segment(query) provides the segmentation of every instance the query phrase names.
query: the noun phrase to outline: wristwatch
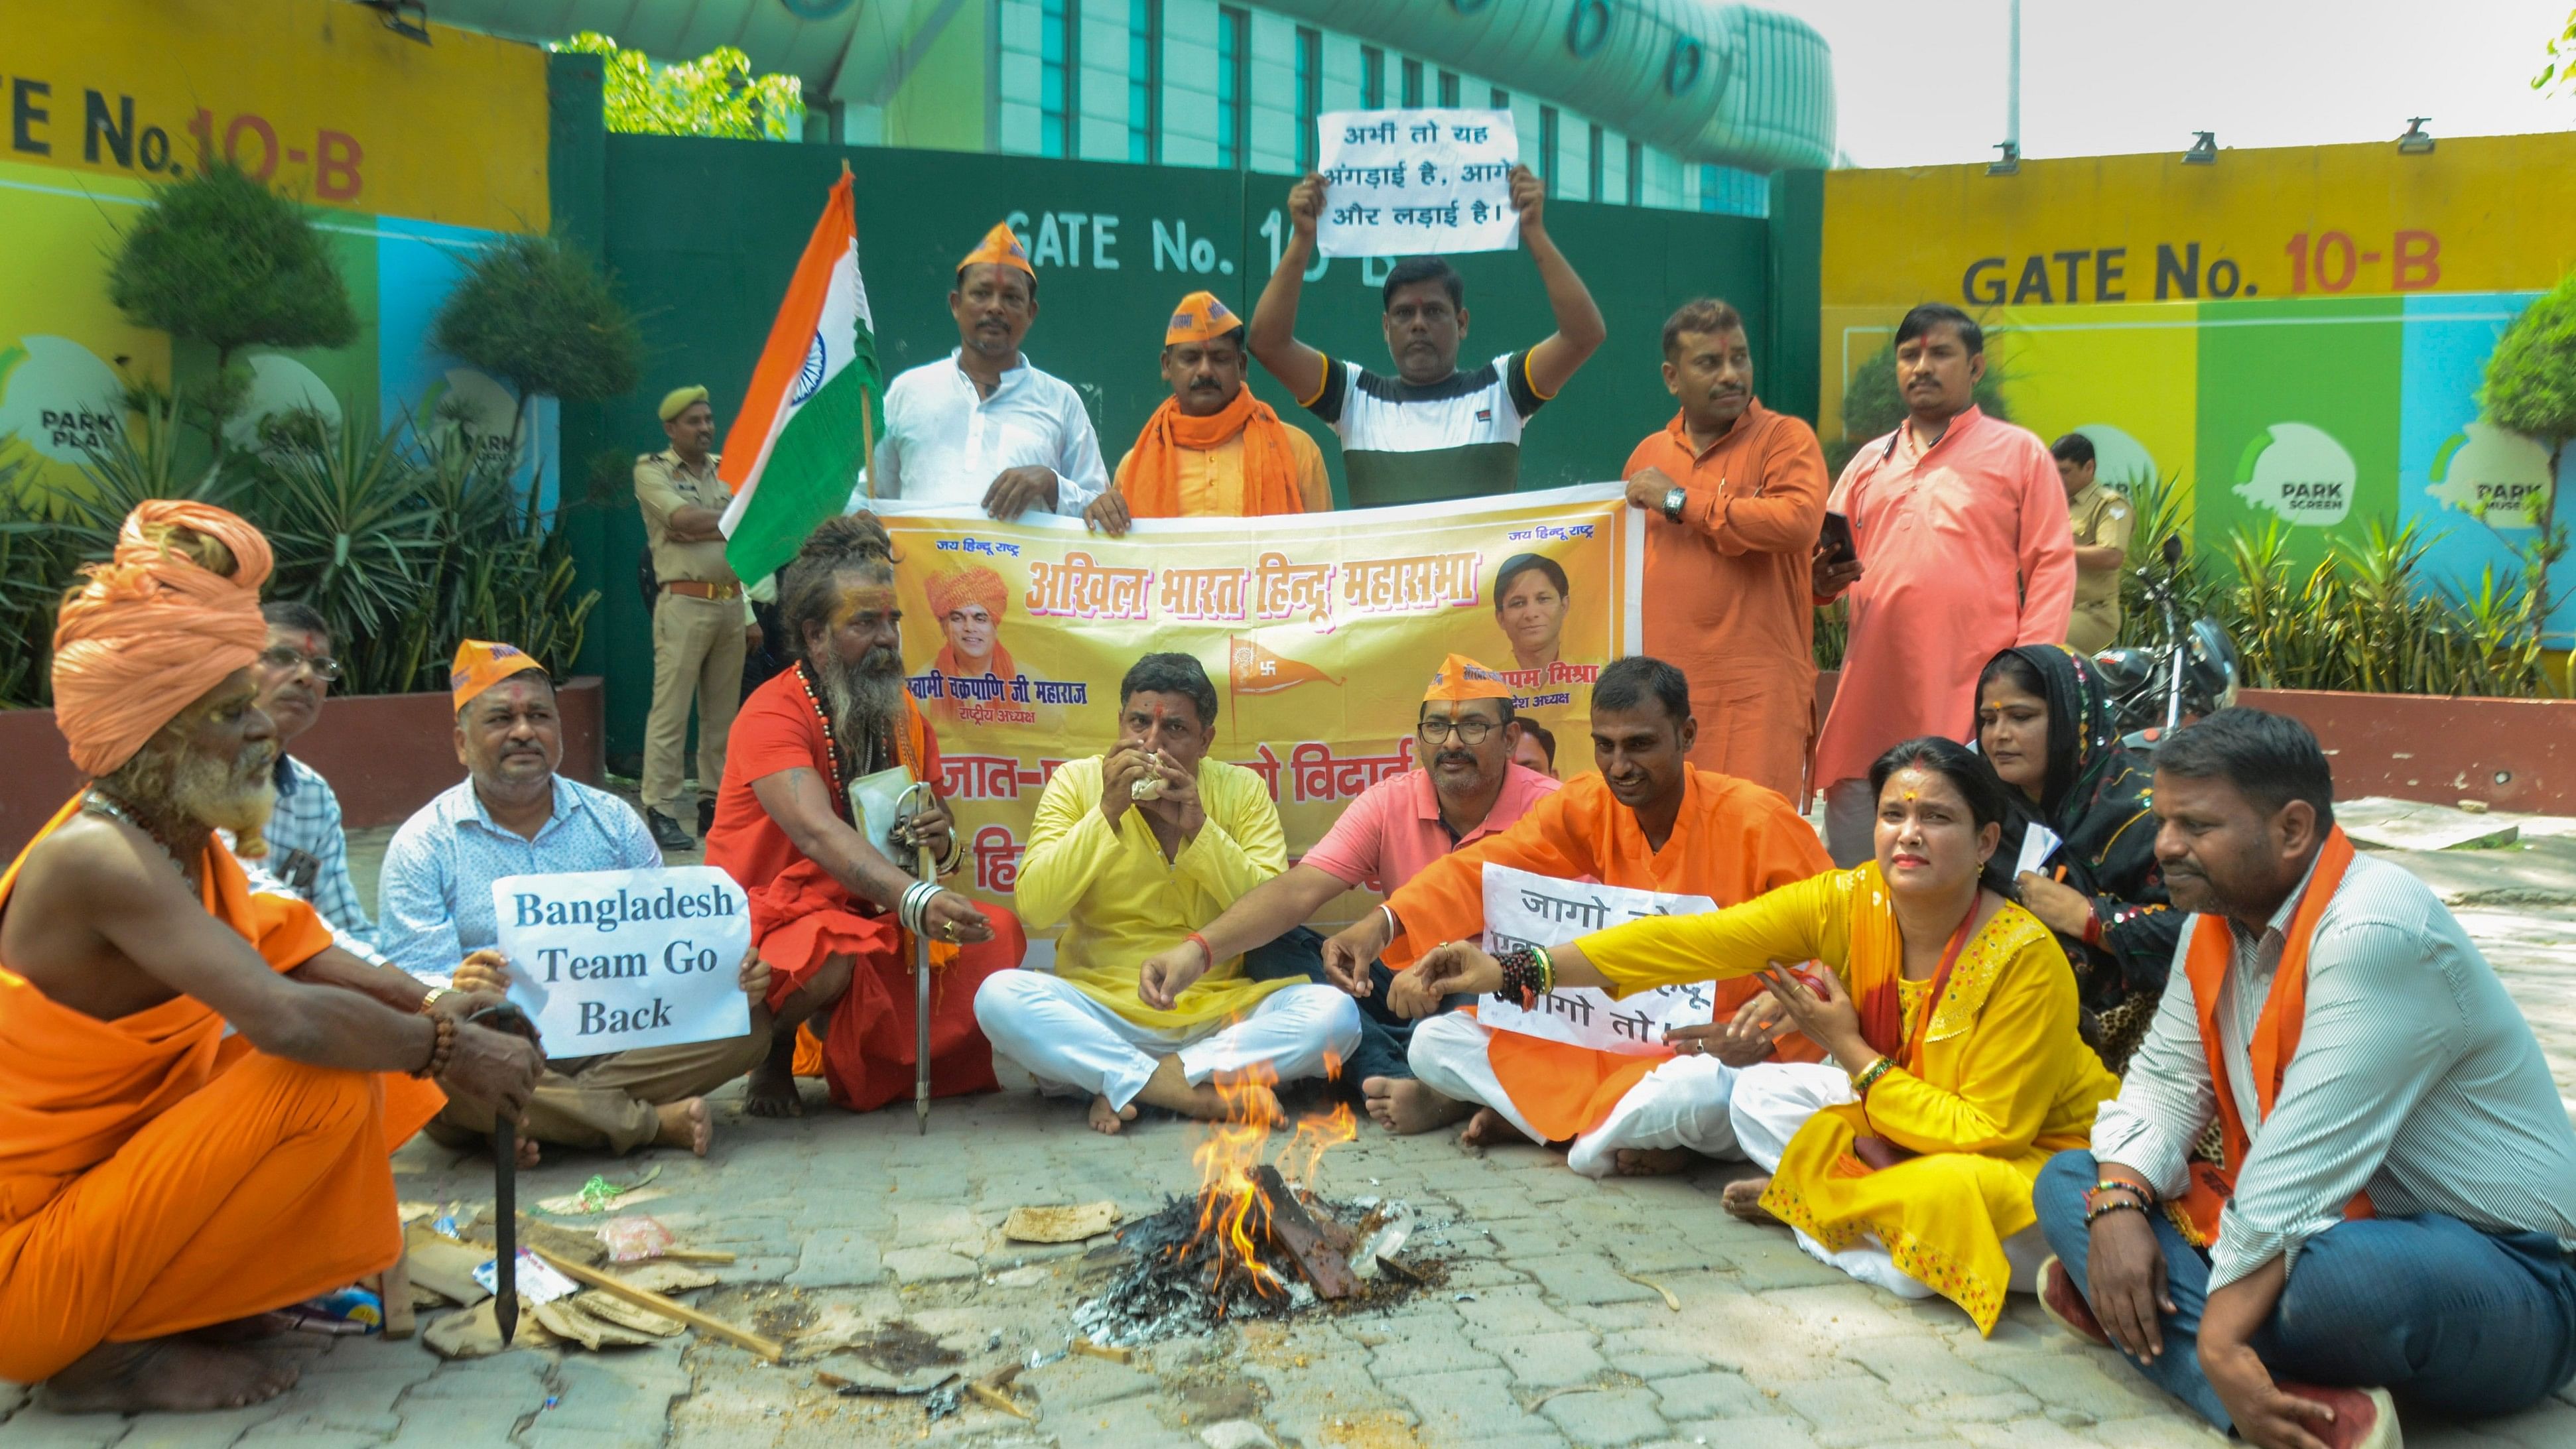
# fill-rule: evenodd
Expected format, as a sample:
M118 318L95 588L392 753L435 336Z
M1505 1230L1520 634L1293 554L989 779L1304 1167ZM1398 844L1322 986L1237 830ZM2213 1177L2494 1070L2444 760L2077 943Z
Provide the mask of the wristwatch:
M1662 512L1669 520L1678 524L1683 521L1684 511L1687 501L1686 489L1678 485L1668 489L1662 501Z

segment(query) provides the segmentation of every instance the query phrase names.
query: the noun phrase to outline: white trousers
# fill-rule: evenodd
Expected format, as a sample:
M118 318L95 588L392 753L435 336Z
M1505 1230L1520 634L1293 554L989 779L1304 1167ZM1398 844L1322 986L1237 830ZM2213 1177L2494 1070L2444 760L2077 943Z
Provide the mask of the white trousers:
M1713 1158L1741 1158L1729 1113L1729 1098L1740 1072L1706 1056L1677 1056L1659 1066L1624 1094L1601 1125L1574 1138L1566 1165L1586 1177L1603 1178L1615 1170L1617 1152L1624 1149L1686 1148ZM1533 1140L1542 1136L1517 1109L1493 1072L1487 1050L1493 1031L1461 1013L1449 1013L1419 1021L1411 1037L1407 1058L1417 1077L1442 1095L1491 1107Z
M1009 970L986 977L974 1003L979 1026L995 1048L1027 1070L1044 1087L1106 1097L1114 1108L1124 1109L1149 1080L1161 1057L1178 1054L1185 1077L1193 1087L1214 1078L1232 1084L1254 1067L1266 1066L1280 1083L1323 1074L1326 1056L1345 1060L1359 1045L1362 1021L1355 1000L1334 987L1308 983L1274 991L1241 1020L1188 1031L1159 1030L1128 1021L1061 977L1035 970Z
M1746 1157L1768 1172L1775 1172L1790 1140L1819 1109L1857 1101L1846 1073L1833 1065L1818 1063L1764 1063L1741 1072L1730 1105L1734 1133ZM1933 1296L1936 1290L1901 1271L1873 1233L1840 1252L1831 1250L1802 1230L1793 1228L1797 1243L1807 1254L1860 1280L1911 1300ZM2036 1292L2037 1269L2051 1254L2036 1224L2005 1239L2002 1245L2011 1270L2010 1290Z

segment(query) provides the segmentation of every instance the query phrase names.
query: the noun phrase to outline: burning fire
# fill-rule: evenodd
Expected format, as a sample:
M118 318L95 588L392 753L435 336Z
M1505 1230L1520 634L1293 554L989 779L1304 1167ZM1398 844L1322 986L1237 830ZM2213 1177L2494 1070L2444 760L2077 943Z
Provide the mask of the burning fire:
M1275 1297L1287 1291L1279 1275L1262 1261L1259 1245L1268 1238L1274 1203L1255 1175L1268 1153L1279 1111L1271 1087L1276 1078L1262 1072L1235 1083L1215 1083L1228 1116L1213 1125L1192 1158L1201 1175L1197 1231L1172 1254L1184 1258L1213 1237L1209 1288L1218 1291L1229 1274L1240 1272L1261 1297ZM1301 1119L1272 1163L1281 1179L1312 1196L1323 1153L1356 1137L1356 1121L1348 1105L1337 1104L1330 1114Z

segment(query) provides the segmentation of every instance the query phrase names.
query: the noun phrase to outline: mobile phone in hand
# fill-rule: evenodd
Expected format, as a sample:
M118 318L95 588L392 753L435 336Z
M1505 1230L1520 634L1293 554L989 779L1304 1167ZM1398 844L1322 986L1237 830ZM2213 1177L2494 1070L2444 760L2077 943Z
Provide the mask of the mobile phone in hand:
M1824 516L1818 543L1818 552L1826 561L1836 563L1857 561L1856 539L1849 518L1843 513L1828 510Z

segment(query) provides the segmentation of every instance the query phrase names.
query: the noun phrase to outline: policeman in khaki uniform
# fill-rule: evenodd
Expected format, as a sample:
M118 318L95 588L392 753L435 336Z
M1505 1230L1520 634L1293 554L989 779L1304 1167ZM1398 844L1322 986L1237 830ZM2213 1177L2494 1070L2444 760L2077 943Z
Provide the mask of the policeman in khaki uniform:
M697 809L699 835L709 827L715 788L723 774L727 737L741 700L743 668L750 630L743 586L727 565L719 519L731 497L718 476L714 425L706 387L691 385L668 393L658 410L671 447L637 458L634 485L659 588L653 619L654 684L646 731L641 792L652 837L664 849L684 851L695 844L681 824L684 750L693 694L698 714L697 781L704 792Z
M2067 491L2078 575L2075 596L2066 642L2070 648L2089 655L2111 647L2121 624L2121 576L2134 521L2132 504L2120 493L2102 486L2096 481L2096 452L2091 440L2080 432L2064 435L2050 449Z

